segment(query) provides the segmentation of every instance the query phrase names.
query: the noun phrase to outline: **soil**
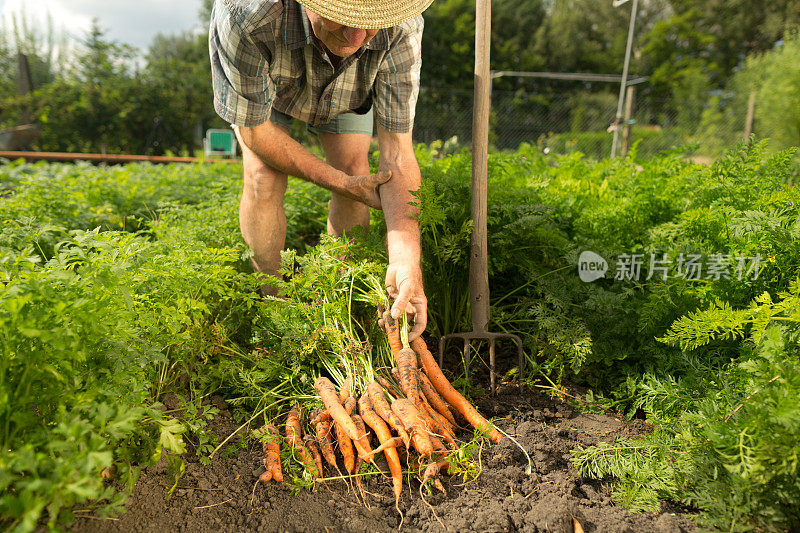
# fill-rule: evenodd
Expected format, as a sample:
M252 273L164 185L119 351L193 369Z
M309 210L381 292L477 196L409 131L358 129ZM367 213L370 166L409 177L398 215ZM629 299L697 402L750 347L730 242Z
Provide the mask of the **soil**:
M402 531L482 531L573 532L573 518L577 519L586 532L647 532L658 533L696 531L696 525L665 502L660 513L631 514L612 500L608 484L582 478L568 460L571 449L646 431L642 423L628 424L611 415L582 413L542 393L509 386L499 388L497 396L477 402L479 410L520 443L533 460L533 475L526 475L527 458L509 439L486 447L481 454L482 471L478 480L463 484L461 478L441 476L447 494L426 494L423 502L416 482L409 488L406 481L400 507L404 514ZM194 532L299 531L388 531L399 527L401 518L395 510L390 481L379 476L363 482L366 493L358 495L342 480L320 483L311 491L294 492L289 484L253 484L264 469L258 445L233 457L216 459L207 467L187 457L186 472L171 498L167 498L167 488L173 483L163 464L145 470L126 504L127 512L112 520L95 517L77 519L70 529L80 532L190 531ZM217 431L224 435L236 427L222 401L216 401L223 409L215 421Z

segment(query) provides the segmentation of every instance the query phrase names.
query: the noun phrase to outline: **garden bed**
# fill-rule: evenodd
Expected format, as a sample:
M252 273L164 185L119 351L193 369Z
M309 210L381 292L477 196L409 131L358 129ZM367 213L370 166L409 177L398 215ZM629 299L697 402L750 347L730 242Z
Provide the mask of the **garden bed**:
M666 502L659 513L630 513L613 501L608 484L582 478L568 460L570 449L639 434L647 429L640 420L630 424L608 414L582 413L566 403L552 399L542 393L509 386L500 389L497 396L477 403L481 412L494 417L499 427L516 438L532 457L535 475L526 476L527 459L508 438L497 445L488 445L481 454L482 472L478 479L461 487L460 479L442 476L447 494L424 495L431 508L419 497L418 482L404 489L401 509L405 515L403 531L442 531L432 509L448 531L572 531L572 517L577 518L586 531L641 531L664 532L695 531L696 525ZM208 467L189 461L173 495L167 499L167 490L174 482L164 464L146 469L126 504L127 512L111 520L84 518L74 521L72 531L214 531L384 531L397 528L400 518L394 509L390 482L378 476L363 483L367 495L358 494L359 503L349 485L339 480L318 484L313 491L294 492L291 484L259 484L253 492L253 485L263 469L260 447L255 445L233 457L217 459ZM229 432L236 428L227 409L222 409L215 422L218 432Z

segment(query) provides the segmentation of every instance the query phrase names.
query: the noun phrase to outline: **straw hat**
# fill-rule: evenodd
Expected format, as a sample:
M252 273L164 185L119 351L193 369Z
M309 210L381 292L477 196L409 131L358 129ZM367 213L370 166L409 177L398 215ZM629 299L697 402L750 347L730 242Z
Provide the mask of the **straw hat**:
M354 28L369 29L378 29L391 27L417 16L429 6L433 0L296 0L314 13L337 23Z

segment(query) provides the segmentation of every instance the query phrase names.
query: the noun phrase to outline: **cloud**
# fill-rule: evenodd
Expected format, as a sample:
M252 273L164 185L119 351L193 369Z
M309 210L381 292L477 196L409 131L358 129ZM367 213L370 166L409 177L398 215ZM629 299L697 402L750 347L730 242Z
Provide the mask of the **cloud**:
M89 28L92 18L68 8L63 0L6 0L0 12L5 26L10 27L11 21L22 16L34 26L39 24L44 30L49 15L56 31L62 30L72 37L80 36Z
M106 32L107 38L144 49L148 46L157 33L173 34L197 28L199 24L199 12L202 0L138 0L134 2L129 0L0 0L0 12L3 19L7 20L11 13L26 12L31 19L44 22L47 13L51 13L57 29L63 29L71 38L82 39L90 27L93 19L97 19L100 25Z

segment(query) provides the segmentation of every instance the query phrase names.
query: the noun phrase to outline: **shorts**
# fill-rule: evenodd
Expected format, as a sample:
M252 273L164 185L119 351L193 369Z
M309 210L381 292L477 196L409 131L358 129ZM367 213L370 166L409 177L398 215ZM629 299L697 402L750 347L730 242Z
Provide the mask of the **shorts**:
M358 114L350 112L341 114L335 117L329 122L325 124L314 126L306 123L306 130L316 135L320 133L332 133L336 134L345 133L358 133L373 136L373 110L371 107L368 112L364 114ZM294 120L299 120L279 111L272 109L270 119L272 123L291 129L291 126Z

